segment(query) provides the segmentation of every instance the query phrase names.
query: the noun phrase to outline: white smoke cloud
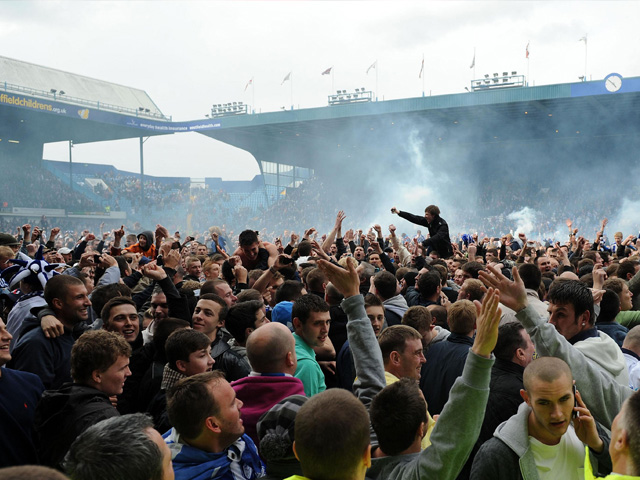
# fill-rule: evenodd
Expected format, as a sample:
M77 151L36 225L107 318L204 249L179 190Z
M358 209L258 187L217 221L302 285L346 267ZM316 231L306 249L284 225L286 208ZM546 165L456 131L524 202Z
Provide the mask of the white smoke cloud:
M617 231L621 231L624 237L630 234L638 234L640 223L639 219L640 207L640 200L632 200L625 198L622 203L620 209L614 218L610 219L608 225ZM608 235L611 242L613 238L613 231L609 231Z
M520 210L512 212L507 215L507 218L515 223L513 234L517 236L520 233L524 233L528 238L532 238L538 233L534 231L536 222L536 217L540 215L540 213L529 207L525 207Z

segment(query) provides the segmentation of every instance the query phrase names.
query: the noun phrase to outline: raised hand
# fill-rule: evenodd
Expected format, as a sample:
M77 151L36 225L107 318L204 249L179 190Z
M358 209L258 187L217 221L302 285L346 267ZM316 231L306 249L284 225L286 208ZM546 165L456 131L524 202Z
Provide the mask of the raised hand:
M476 307L477 317L476 326L477 324L475 339L471 350L477 355L489 358L496 345L501 315L501 309L498 307L500 299L500 291L490 288L483 299L482 304L478 301L473 301Z
M119 230L115 230L112 232L116 241L119 241L124 235L125 234L124 225L122 225Z
M318 266L325 274L330 282L343 294L345 298L348 298L359 294L360 281L354 265L351 261L347 262L347 268L346 270L325 260L318 260Z
M513 267L512 273L514 280L513 282L506 277L497 269L492 266L487 266L489 272L483 271L479 272L479 278L487 287L499 290L500 298L500 302L506 306L517 312L525 308L528 304L525 287L516 267Z
M155 261L154 261L147 264L142 268L142 272L144 276L153 280L158 281L162 280L167 277L167 275L163 268L157 265Z
M175 249L170 249L168 253L163 256L163 262L165 267L173 269L176 269L180 262L180 254L179 250Z
M169 237L169 233L167 229L163 226L157 223L155 233L156 241Z

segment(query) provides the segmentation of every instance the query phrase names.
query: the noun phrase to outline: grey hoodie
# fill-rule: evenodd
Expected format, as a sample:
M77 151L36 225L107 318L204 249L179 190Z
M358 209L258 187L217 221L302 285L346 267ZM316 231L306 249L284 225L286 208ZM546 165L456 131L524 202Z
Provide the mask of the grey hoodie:
M434 328L435 332L436 330L436 335L427 346L425 349L425 353L430 348L436 344L443 341L447 339L451 333L450 331L436 325Z
M520 406L517 413L499 426L494 433L494 437L483 444L475 458L471 471L470 480L511 480L521 478L525 480L539 480L534 456L530 446L528 430L528 420L531 409L524 401ZM605 445L602 454L597 454L591 449L589 455L593 470L606 474L611 471L611 460L608 453L608 448L610 441L610 433L604 428L597 424L599 433Z
M383 302L384 308L402 317L409 308L405 299L402 295L399 294Z

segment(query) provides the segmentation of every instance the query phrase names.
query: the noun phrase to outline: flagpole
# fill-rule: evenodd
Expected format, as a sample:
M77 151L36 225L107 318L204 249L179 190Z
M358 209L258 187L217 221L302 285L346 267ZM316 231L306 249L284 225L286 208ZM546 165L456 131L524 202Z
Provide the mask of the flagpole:
M584 81L587 81L587 47L587 36L586 32L584 37L585 49L585 68Z
M476 47L474 47L474 62L473 74L474 78L472 79L476 79L476 69L475 65L476 51Z
M333 94L334 90L334 69L332 66L331 71L332 85L330 93L330 95Z
M290 83L291 82L290 88L291 90L291 94L290 92L291 98L291 110L293 110L293 75L291 71Z
M377 65L377 61L376 59L376 64L375 68L376 72L376 101L378 101L378 72L379 66Z
M421 70L422 78L422 95L424 98L425 94L425 81L424 62L424 54L423 52L422 66Z
M256 111L255 100L255 84L254 77L252 77L252 99L253 113L257 112Z

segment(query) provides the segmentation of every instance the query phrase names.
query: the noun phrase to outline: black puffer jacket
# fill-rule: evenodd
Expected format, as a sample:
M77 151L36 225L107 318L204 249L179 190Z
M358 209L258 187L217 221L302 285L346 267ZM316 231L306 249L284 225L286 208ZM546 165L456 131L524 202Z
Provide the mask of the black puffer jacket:
M453 255L453 251L450 238L448 225L447 222L438 215L434 217L431 223L427 221L426 217L414 215L400 210L397 215L411 222L428 228L430 238L426 239L422 243L425 248L431 248L436 251L441 258L448 258Z

